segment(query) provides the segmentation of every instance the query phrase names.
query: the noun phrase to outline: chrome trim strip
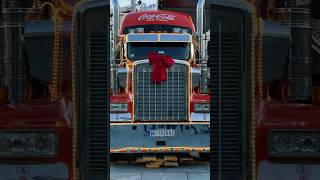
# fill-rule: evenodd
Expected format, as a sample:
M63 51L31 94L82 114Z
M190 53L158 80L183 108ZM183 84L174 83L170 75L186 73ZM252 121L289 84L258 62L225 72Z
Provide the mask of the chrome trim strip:
M126 122L123 123L119 122L112 122L110 123L111 127L113 124L113 126L120 125L142 125L140 124L145 125L197 125L199 124L206 125L210 126L210 122L205 121L193 122L185 121L187 122L177 122L179 121L173 122L167 122L169 121L162 122L159 120L160 121L150 122L136 122L132 123Z
M140 64L149 63L149 60L147 59L143 59L145 60L138 60L133 63L134 67L135 66ZM180 60L174 59L175 63L182 64L189 66L190 66L189 62L185 60Z
M172 71L172 96L174 93L174 71ZM175 99L171 98L171 107L174 107L174 100ZM172 122L174 118L173 112L171 116Z
M143 104L143 114L145 114L145 104ZM143 100L145 96L145 90L144 89L146 88L143 88ZM144 76L144 74L146 70L145 71L145 66L143 69L143 78ZM144 78L143 79L143 84L145 84ZM144 121L144 117L143 115L143 119ZM133 78L133 77L132 76L132 78Z
M166 90L167 88L167 100L166 98L167 102L167 118L165 119L169 119L169 112L168 114L169 110L169 106L168 108L169 104L168 101L169 103L169 97L168 93L169 95L168 90L169 88L168 87L169 85L167 80L166 84L167 84L166 88L167 86ZM166 73L168 78L168 71Z
M189 34L184 34L166 33L159 33L161 34L155 33L142 33L144 34L136 33L138 34L132 33L130 33L126 35L126 42L190 42L191 44L192 40L192 36ZM181 38L179 38L180 40L173 38L175 37L186 37L185 40L181 40ZM171 36L170 40L162 40L162 36L167 38ZM137 39L137 37L142 37L142 39L140 40ZM157 40L154 36L151 35L155 35L157 36ZM133 38L134 40L131 39ZM149 36L149 40L148 38Z
M27 179L38 179L47 180L51 179L60 180L67 180L71 177L70 176L67 165L61 162L49 164L43 163L31 163L27 164L23 163L4 163L4 162L0 164L0 169L1 175L0 180L4 180Z
M151 90L150 92L151 87L150 89L151 85L150 80L149 83L149 89L148 87L149 91L149 97L148 95L149 99L149 105L151 101L150 100L150 94ZM150 105L148 106L149 108L149 119L151 119L151 116L150 113L151 115L150 110ZM151 74L151 71L149 67L149 72L148 70L149 74Z
M177 89L178 97L178 101L180 101L180 93L179 95L180 89L180 85L179 78L180 80L179 72L180 70L178 66L177 73ZM178 114L178 120L180 116L179 112L180 114L180 103L178 103L178 112L177 110Z

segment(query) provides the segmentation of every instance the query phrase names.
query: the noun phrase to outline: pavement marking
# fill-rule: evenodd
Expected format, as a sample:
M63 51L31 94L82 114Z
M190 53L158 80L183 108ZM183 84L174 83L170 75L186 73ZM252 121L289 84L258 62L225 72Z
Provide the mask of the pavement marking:
M198 163L183 164L178 167L161 167L157 169L149 169L144 166L146 165L138 164L113 164L110 168L111 180L168 180L210 180L210 166L209 162L196 162Z

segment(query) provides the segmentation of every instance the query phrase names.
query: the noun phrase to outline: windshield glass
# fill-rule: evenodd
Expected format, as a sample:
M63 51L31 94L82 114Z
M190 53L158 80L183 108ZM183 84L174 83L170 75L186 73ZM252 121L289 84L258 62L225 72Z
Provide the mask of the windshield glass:
M128 44L128 59L133 60L137 60L148 59L148 54L151 52L161 53L169 56L173 58L174 59L185 60L189 60L190 54L190 43L184 42L131 42L129 43Z

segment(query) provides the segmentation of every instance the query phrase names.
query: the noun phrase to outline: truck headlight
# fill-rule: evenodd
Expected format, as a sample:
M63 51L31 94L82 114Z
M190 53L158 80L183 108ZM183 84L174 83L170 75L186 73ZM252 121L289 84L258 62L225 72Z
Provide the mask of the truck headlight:
M128 110L128 104L124 103L111 103L110 106L110 111L113 112L127 112Z
M268 137L269 145L269 154L272 156L288 156L292 155L297 156L320 156L320 132L310 131L282 131L278 130L276 131L271 131L269 134L269 139Z
M208 103L195 103L194 106L194 111L197 112L210 112L210 104Z
M0 156L11 157L52 157L57 155L59 148L58 135L53 132L0 132Z

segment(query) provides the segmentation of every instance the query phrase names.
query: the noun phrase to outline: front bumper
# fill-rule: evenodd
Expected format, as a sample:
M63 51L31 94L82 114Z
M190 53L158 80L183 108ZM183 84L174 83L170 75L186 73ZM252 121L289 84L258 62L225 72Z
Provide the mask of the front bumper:
M168 152L201 152L208 153L210 150L210 132L209 123L189 123L184 123L111 123L110 130L110 145L111 153L144 153L151 152L155 153ZM174 130L174 136L150 136L150 132L155 130Z
M258 171L258 180L285 180L283 179L290 180L319 180L320 174L320 163L302 163L304 162L298 163L276 163L267 161L263 161L259 164Z
M57 163L55 164L0 164L0 180L67 180L71 179L69 177L68 168L65 164L61 163Z
M111 112L110 117L111 122L131 122L132 118L131 114L129 113L112 113ZM190 117L191 121L196 122L209 122L210 120L210 113L198 113L192 112L190 115Z

